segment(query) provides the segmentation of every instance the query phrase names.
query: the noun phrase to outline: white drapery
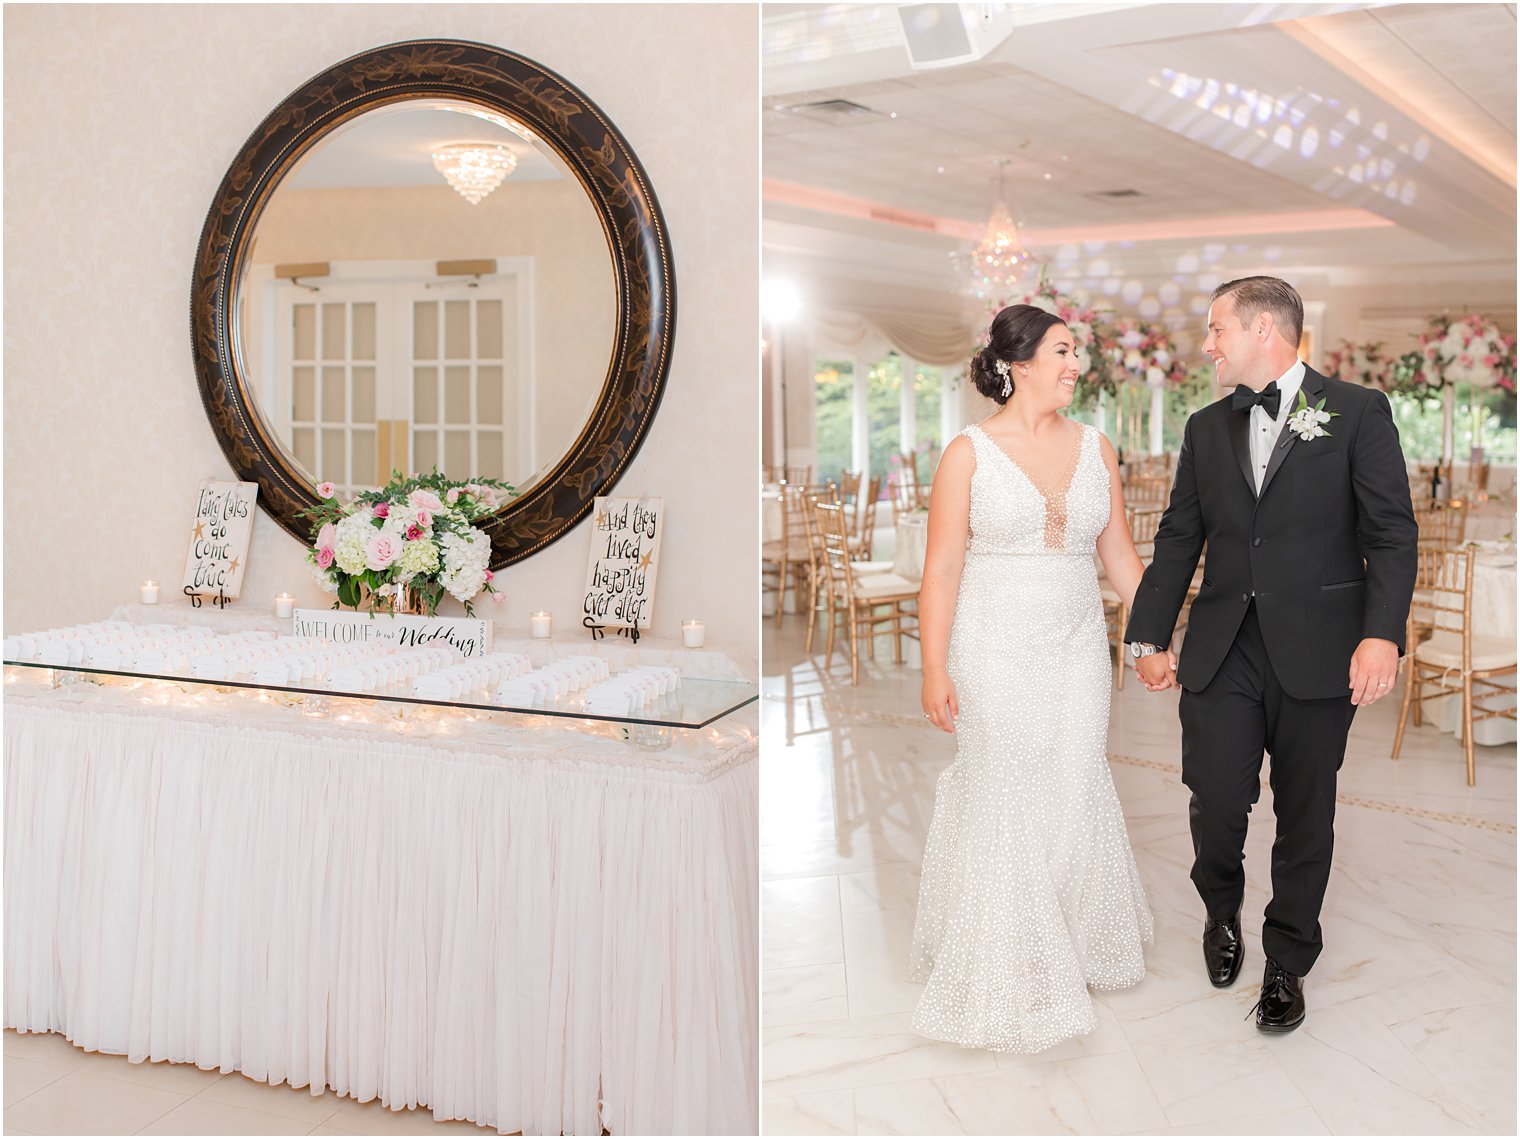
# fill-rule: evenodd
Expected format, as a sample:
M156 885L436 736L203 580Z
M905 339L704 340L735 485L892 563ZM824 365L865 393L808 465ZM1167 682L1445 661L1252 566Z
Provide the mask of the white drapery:
M255 727L212 714L69 703L64 693L8 693L5 721L5 1024L26 1031L59 1031L80 1046L140 1060L174 1060L401 1106L429 1105L436 1119L463 1118L526 1134L753 1133L757 1125L756 744L729 740L696 764L641 754L611 740L592 738L588 761L525 731L494 748L467 741L397 739L394 730L345 731L338 725Z
M907 313L884 310L822 309L810 313L804 325L815 357L879 359L894 351L919 363L936 367L964 366L968 363L983 330L958 319L930 314Z

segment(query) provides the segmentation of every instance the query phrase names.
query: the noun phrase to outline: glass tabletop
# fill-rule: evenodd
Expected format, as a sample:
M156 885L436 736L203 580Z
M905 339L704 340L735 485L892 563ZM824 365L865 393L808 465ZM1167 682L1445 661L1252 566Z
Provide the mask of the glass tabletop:
M702 728L759 700L758 684L742 680L683 677L672 691L648 698L643 707L627 715L587 712L585 690L526 703L500 701L485 687L449 699L413 695L408 682L367 690L334 689L317 680L292 685L253 680L244 674L230 679L191 676L170 672L154 672L6 659L3 666L77 675L82 679L92 676L112 677L293 694L309 698L378 700L402 705L445 707L673 728Z

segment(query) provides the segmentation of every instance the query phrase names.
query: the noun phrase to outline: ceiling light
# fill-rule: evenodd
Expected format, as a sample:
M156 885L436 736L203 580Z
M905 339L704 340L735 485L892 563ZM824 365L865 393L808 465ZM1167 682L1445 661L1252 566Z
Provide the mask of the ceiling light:
M471 204L477 204L497 188L517 166L517 157L513 151L501 144L463 143L440 147L431 156L435 167L455 190Z

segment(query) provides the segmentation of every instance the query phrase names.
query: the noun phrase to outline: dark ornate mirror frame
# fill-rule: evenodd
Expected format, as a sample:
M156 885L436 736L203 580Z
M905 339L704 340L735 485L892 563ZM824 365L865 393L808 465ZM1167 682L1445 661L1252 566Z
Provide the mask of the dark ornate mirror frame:
M608 238L618 297L614 347L601 398L577 441L549 475L480 525L491 537L493 569L524 559L564 535L592 510L594 497L608 493L637 452L660 402L669 366L675 322L675 282L666 226L648 177L625 139L594 103L564 78L521 56L491 46L463 41L420 40L398 43L356 54L302 85L263 121L240 150L215 195L197 247L191 302L192 348L203 404L225 455L239 479L259 483L259 505L303 545L310 542L309 526L295 515L318 502L312 485L264 425L242 371L234 311L235 293L256 221L281 177L330 131L367 110L401 101L442 97L464 100L504 114L529 128L555 150L584 186Z

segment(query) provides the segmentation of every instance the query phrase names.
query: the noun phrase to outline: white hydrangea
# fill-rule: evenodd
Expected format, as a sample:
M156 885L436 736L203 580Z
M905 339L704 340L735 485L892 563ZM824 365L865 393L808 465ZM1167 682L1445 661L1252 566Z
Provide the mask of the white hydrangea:
M491 549L489 540L478 531L472 531L468 538L452 532L443 535L443 573L440 580L447 591L462 602L468 602L483 587Z
M357 512L338 522L335 546L335 565L346 574L353 575L362 574L367 568L365 548L376 532L368 512Z
M333 594L338 591L338 583L331 570L322 568L313 560L308 563L314 577L325 593Z
M398 563L401 580L407 581L419 574L430 574L438 568L439 562L437 548L431 540L423 538L418 540L404 543Z

